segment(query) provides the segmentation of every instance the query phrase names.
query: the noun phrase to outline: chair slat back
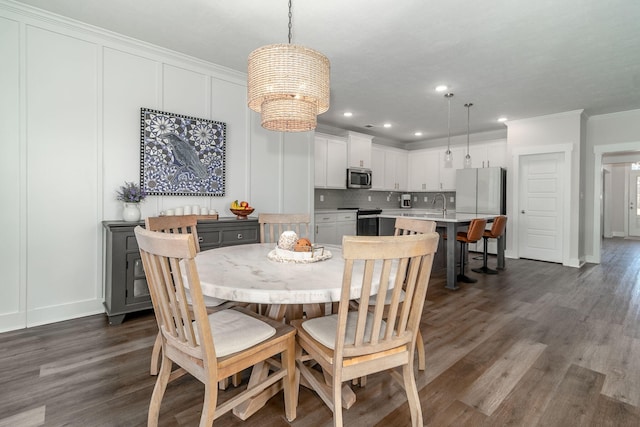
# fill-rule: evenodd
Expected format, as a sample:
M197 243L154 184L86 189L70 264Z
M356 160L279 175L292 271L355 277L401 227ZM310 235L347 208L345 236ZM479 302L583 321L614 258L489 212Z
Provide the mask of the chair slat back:
M404 217L397 217L395 223L395 228L394 235L396 236L400 235L419 234L423 234L436 231L436 222L427 220L412 219Z
M209 323L194 259L196 252L195 240L192 234L166 233L147 230L139 226L134 229L139 248L155 313L161 332L167 341L167 345L194 358L207 360L209 369L216 369L216 356ZM191 295L190 304L186 296L188 291ZM189 289L185 290L185 283Z
M260 239L261 243L277 243L280 236L284 231L293 230L300 237L310 238L310 214L287 214L265 213L260 213L258 219L260 230Z
M197 215L181 215L179 216L169 216L149 217L145 218L145 226L147 230L178 234L191 233L194 237L197 252L200 252L199 239L197 232Z
M345 261L341 298L338 310L337 340L335 350L336 363L341 364L337 359L392 350L404 346L413 353L433 261L433 257L437 247L439 235L433 231L424 234L397 236L344 236L343 241L343 257ZM348 316L357 316L355 331L353 342L349 342L346 328ZM360 298L356 312L349 313L349 300ZM352 286L356 282L362 285L360 294L355 295L351 292ZM390 304L386 305L387 291L393 286ZM371 313L370 298L375 299L375 306ZM402 301L401 294L404 285L405 296Z

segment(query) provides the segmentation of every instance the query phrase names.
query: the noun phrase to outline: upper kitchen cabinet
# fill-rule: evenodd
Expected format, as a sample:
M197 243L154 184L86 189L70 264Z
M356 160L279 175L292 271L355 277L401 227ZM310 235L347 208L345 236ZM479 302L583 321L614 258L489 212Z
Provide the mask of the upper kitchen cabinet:
M403 150L389 149L385 151L385 169L384 182L385 190L398 191L406 191L408 178L407 170L408 154Z
M452 153L452 167L448 168L444 167L444 159L446 151L446 147L442 147L439 151L439 170L440 190L449 191L454 191L456 188L456 170L464 168L464 158L466 154L466 149L459 147L451 147L450 149Z
M440 191L439 164L439 152L435 150L418 150L412 151L408 158L408 191L422 192L427 191Z
M347 141L341 138L329 135L315 134L315 152L314 156L315 164L315 188L346 189L347 152Z
M371 154L372 158L372 163L371 167L372 173L372 183L371 190L384 190L385 182L384 178L385 166L385 155L386 153L383 147L375 145L373 145Z
M366 168L371 169L372 165L372 136L353 132L348 132L348 166L353 167Z
M408 178L407 171L408 154L406 150L398 149L372 144L372 190L405 191L407 188L407 182Z
M472 159L472 167L475 168L500 167L506 167L506 140L499 140L469 146L469 153ZM463 155L466 155L466 147Z

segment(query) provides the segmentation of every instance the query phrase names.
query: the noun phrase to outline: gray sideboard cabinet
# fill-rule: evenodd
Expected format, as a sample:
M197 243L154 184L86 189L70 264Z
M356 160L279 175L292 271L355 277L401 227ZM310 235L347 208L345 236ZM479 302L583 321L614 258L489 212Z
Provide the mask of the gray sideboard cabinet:
M138 225L144 225L143 222L103 221L103 238L105 259L103 278L105 299L104 304L110 325L117 325L123 322L125 314L153 308L151 301L134 232L134 228ZM224 246L253 243L259 243L259 228L257 219L238 220L234 218L223 218L219 220L209 220L199 221L197 225L201 251Z

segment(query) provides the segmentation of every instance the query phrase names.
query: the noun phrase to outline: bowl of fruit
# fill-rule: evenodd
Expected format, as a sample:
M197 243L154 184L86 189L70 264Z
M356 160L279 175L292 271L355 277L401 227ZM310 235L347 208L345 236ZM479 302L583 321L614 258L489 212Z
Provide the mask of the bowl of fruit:
M254 208L250 206L248 202L244 201L239 202L236 199L231 205L230 210L233 214L237 216L237 219L247 219L247 216L254 212Z

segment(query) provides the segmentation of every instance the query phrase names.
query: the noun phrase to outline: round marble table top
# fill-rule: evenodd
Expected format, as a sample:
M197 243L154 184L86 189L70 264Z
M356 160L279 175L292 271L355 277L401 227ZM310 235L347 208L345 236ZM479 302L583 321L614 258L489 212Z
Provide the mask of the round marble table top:
M273 304L305 304L335 302L340 300L344 264L340 246L324 245L333 255L330 259L312 263L282 263L268 259L268 253L275 248L275 243L229 246L200 252L195 259L204 295L221 299L252 303ZM351 295L359 294L358 279L352 281Z

